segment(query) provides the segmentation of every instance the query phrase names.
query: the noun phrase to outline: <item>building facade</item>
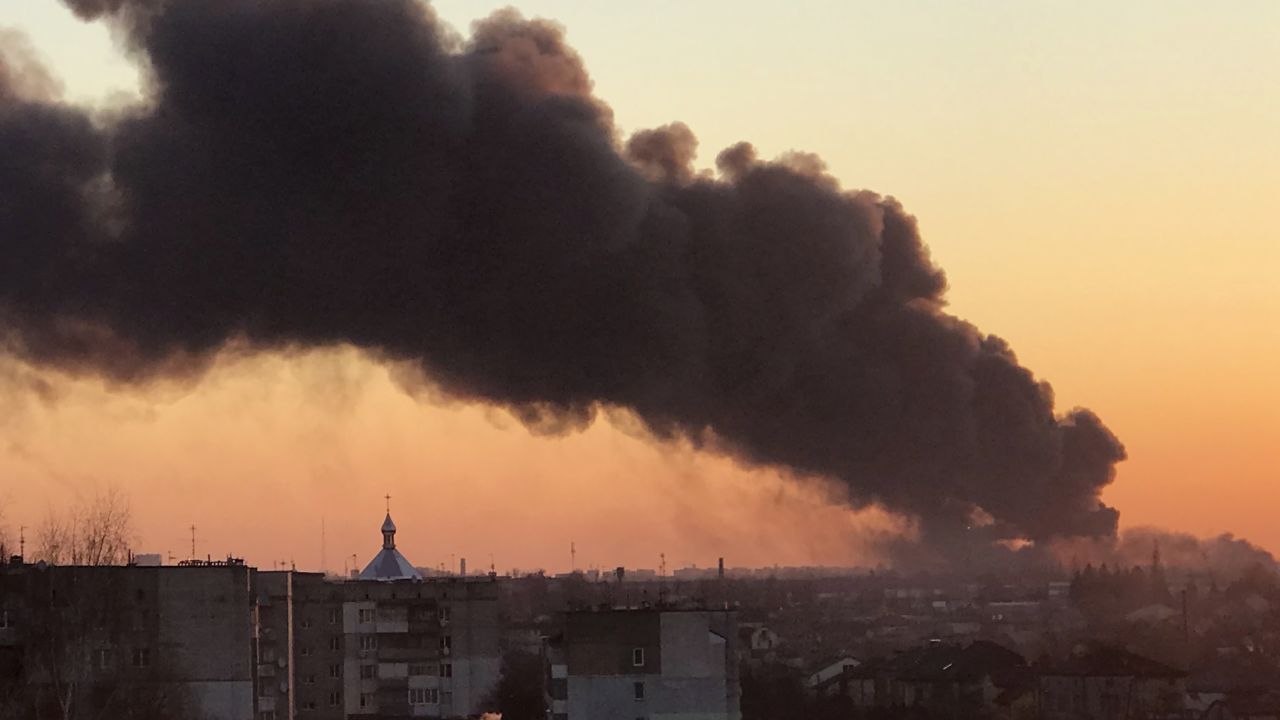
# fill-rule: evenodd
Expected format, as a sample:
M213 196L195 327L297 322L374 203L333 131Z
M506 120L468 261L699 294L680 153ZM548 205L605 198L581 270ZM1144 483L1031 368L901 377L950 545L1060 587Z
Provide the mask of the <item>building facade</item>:
M236 561L159 568L155 566L56 567L11 562L0 569L0 684L14 717L94 717L149 713L159 716L186 716L217 720L253 720L255 714L256 638L252 569Z
M389 515L383 526L383 554L358 579L333 581L319 573L256 570L235 559L168 566L57 567L13 562L0 567L0 717L125 717L122 707L154 706L151 716L203 720L322 720L466 717L482 713L499 677L501 664L498 580L494 577L423 579L394 548L395 529ZM30 709L4 706L8 701L30 703Z
M739 686L736 659L736 615L730 611L692 610L648 608L640 609L608 609L567 613L562 634L547 643L548 693L552 720L736 720L740 717Z

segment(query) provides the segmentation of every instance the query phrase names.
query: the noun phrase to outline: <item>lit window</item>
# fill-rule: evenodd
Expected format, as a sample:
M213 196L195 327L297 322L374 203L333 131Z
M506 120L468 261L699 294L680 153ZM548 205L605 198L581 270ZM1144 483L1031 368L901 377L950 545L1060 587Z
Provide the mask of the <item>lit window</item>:
M632 663L634 667L643 667L645 664L645 652L643 648L633 648Z

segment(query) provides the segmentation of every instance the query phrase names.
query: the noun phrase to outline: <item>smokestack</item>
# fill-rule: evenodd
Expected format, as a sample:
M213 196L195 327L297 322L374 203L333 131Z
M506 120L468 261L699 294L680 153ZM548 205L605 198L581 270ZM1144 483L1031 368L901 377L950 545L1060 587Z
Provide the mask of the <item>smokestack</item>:
M744 142L719 154L717 177L695 171L696 136L680 123L638 133L620 145L608 106L592 95L590 77L556 25L504 10L477 24L467 45L458 51L429 8L416 0L67 0L83 18L114 14L130 50L145 61L154 80L145 105L103 122L0 65L0 183L7 203L0 217L0 350L37 365L137 384L168 375L197 378L226 347L259 351L352 344L376 358L413 367L445 396L507 408L535 432L569 432L587 427L602 408L629 411L658 441L681 438L748 463L838 480L856 507L874 503L917 520L923 543L944 556L971 542L1114 534L1118 514L1099 500L1125 450L1088 409L1055 410L1051 388L1019 364L1008 344L945 311L946 276L931 260L913 218L891 197L841 188L817 157L797 154L765 162Z
M465 578L467 574L466 558L464 557L460 559L459 575Z
M718 579L723 580L725 576L724 560L723 556L718 559L718 566L717 575Z

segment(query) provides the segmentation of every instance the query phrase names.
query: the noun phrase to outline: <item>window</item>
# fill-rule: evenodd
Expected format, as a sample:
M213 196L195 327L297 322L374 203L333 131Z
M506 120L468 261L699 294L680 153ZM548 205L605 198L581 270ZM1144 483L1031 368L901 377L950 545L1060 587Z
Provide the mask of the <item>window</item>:
M372 708L375 704L375 696L371 693L361 693L359 699L359 708Z
M312 711L316 710L316 705L315 701L305 701L302 705L302 710L307 711Z
M100 669L106 669L111 667L113 659L111 649L100 649L97 653L97 667Z
M307 657L311 655L311 648L308 646L304 646L300 648L300 656Z
M645 699L645 686L644 682L635 682L633 687L634 695L634 699L638 701Z
M302 629L308 629L312 627L312 622L309 618L305 618L301 621L300 625Z
M440 668L440 677L446 678L450 678L453 676L451 663L441 663Z
M433 665L422 663L420 664L410 664L408 672L410 676L425 676L434 675L436 671Z
M441 653L446 655L450 653L452 648L452 640L451 635L445 635L440 638L440 647Z
M438 702L438 690L430 688L411 688L408 690L409 704L414 705L423 705Z
M632 655L632 665L636 667L643 667L645 664L645 653L644 648L634 648Z
M330 707L336 707L341 705L342 699L342 695L340 691L329 692L329 703Z
M361 679L374 679L376 676L376 665L368 664L361 665L360 674Z
M144 668L150 666L150 655L149 648L136 648L133 650L132 663L135 668Z
M336 625L339 621L340 611L336 609L331 609L328 613L328 624L332 625Z
M4 629L12 627L9 612L6 608L5 610L0 610L0 629Z
M378 646L376 635L364 635L360 637L360 646L361 650L376 650Z
M439 620L443 623L448 623L451 618L451 608L443 606L438 609L438 614Z
M374 609L363 608L358 610L358 623L370 623L374 622Z
M315 683L315 674L309 674L304 676L303 680L304 684L310 685Z
M329 641L329 649L332 651L337 651L341 649L341 636L332 636Z
M342 674L342 668L341 664L331 664L329 667L329 678L340 678Z

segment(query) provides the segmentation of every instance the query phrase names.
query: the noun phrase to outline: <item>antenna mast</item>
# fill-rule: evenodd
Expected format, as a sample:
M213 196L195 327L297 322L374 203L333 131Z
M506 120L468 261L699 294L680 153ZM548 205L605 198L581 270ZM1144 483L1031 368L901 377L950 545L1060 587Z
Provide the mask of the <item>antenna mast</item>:
M190 559L195 561L196 557L196 527L193 523L189 528L191 533L191 548Z

